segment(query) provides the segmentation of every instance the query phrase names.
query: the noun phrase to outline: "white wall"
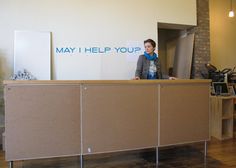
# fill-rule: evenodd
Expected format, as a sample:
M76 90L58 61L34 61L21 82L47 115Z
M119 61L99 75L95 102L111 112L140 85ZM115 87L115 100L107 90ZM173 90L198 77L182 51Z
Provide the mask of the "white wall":
M151 38L157 41L157 22L162 22L178 24L192 25L196 25L196 0L0 0L0 63L1 75L7 80L13 71L13 48L14 30L29 30L52 31L53 63L53 79L130 79L134 74L136 62L127 62L127 54L119 54L113 53L107 54L93 55L89 56L85 54L67 54L63 55L55 53L55 47L62 47L71 46L78 47L82 46L86 47L93 46L105 47L127 46L127 43L132 42L142 43L144 39Z

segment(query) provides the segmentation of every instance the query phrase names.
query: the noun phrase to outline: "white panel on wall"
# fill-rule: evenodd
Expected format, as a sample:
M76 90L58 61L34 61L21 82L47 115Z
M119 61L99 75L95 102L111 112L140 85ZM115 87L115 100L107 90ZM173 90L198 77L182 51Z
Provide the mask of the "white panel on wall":
M31 73L36 79L41 80L50 80L51 78L51 33L49 32L37 31L15 31L14 44L14 73L16 73L19 71L23 71L23 69L25 69Z

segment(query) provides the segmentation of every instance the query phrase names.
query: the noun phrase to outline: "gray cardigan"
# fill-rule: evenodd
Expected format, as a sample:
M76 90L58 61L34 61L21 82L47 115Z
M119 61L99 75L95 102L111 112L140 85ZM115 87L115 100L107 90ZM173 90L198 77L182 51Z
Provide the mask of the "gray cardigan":
M141 79L147 79L148 74L149 70L150 62L144 55L140 55L137 63L137 69L136 67L135 77L139 77ZM155 66L156 64L157 70L157 75L158 79L163 79L163 75L161 69L161 64L159 58L157 58L154 62Z

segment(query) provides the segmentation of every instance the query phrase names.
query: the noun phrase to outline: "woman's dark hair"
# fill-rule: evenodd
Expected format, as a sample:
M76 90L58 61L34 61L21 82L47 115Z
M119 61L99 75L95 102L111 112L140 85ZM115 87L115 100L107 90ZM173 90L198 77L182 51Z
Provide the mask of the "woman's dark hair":
M155 48L156 48L156 42L155 41L151 39L148 39L144 41L144 44L149 43Z

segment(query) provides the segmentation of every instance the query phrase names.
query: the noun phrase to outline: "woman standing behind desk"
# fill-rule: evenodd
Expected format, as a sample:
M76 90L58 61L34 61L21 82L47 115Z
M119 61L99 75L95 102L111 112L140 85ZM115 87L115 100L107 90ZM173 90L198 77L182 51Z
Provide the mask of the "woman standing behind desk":
M148 39L144 41L144 43L145 51L143 55L140 55L137 64L137 66L135 74L135 80L146 79L152 80L159 79L175 79L177 78L171 77L164 77L161 70L161 64L157 54L154 52L156 47L156 43L155 41L151 39Z

